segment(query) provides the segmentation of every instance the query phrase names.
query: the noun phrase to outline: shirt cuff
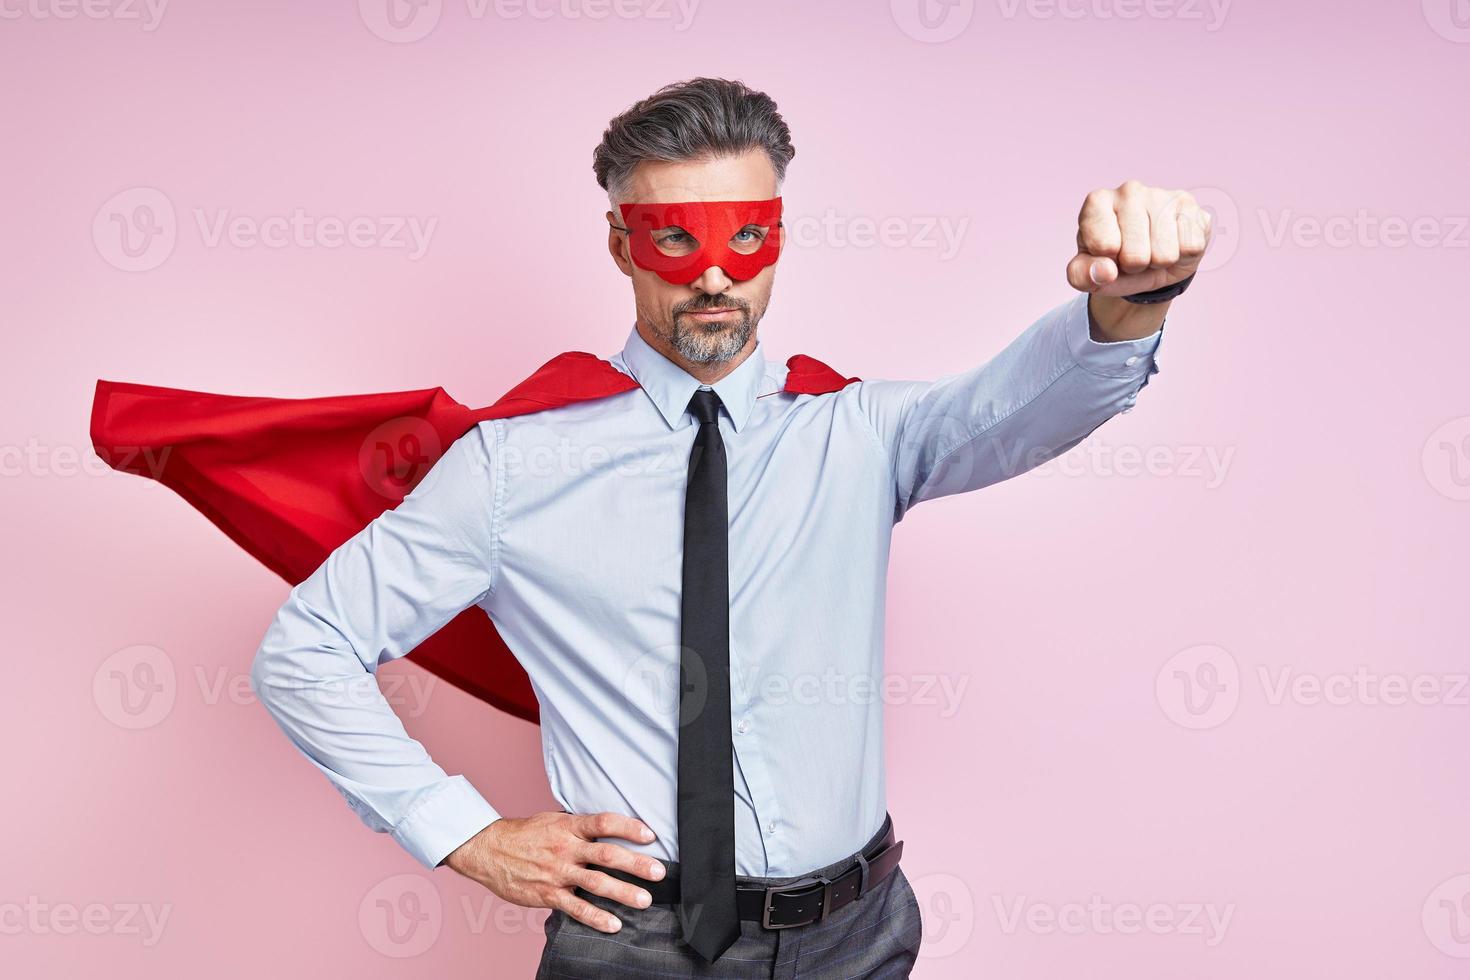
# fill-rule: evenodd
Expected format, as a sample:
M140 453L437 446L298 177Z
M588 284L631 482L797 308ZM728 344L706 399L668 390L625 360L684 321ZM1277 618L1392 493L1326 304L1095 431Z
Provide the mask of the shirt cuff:
M499 818L499 814L462 775L449 778L439 789L417 804L394 828L391 835L420 863L432 870L451 852Z
M1156 352L1161 340L1164 325L1147 337L1111 342L1100 342L1092 339L1088 309L1089 294L1079 293L1067 306L1065 312L1065 327L1070 353L1076 364L1093 374L1111 378L1138 378L1157 373Z

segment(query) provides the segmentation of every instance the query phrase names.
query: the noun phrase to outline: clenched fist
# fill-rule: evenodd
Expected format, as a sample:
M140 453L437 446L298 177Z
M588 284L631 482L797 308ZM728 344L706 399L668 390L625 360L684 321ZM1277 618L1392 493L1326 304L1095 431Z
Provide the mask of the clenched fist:
M1120 297L1157 289L1181 281L1195 272L1208 246L1211 228L1210 216L1187 191L1149 187L1136 180L1128 180L1115 189L1096 189L1087 195L1079 215L1076 254L1067 265L1067 279L1074 289L1091 294L1089 306L1100 341L1146 336L1162 323L1165 303L1156 308L1125 303Z
M663 864L648 856L598 839L612 836L648 844L655 836L639 819L615 813L575 814L552 810L524 818L499 818L448 855L442 863L485 886L502 899L520 906L556 909L593 928L611 933L622 928L619 919L573 893L576 887L632 907L647 908L652 897L642 888L585 866L593 864L628 872L647 880L660 880L664 874Z

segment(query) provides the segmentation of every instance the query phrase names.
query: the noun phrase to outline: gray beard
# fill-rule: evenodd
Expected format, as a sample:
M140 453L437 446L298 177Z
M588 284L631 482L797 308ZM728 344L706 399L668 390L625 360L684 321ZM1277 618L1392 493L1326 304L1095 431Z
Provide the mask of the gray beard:
M739 322L732 327L720 326L710 330L697 323L687 326L681 325L680 317L675 316L669 341L674 350L686 360L692 363L718 363L732 359L746 346L757 324L747 311L742 311Z

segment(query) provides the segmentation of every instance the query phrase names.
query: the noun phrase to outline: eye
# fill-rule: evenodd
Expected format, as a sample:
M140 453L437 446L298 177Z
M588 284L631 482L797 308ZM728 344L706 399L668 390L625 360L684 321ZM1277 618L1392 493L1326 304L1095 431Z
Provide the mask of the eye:
M683 245L695 241L684 228L676 225L671 225L660 229L656 229L651 232L651 236L657 244Z
M682 257L691 255L699 249L699 241L681 227L676 225L670 225L656 230L651 233L655 247L664 254L671 257Z
M731 237L729 247L738 254L745 255L752 255L758 252L764 247L768 231L767 227L751 224L744 227Z

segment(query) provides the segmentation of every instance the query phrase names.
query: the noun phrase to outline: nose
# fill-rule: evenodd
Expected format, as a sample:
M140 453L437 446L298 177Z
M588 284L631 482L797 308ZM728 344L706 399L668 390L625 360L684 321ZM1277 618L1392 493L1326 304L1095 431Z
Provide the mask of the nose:
M723 293L733 285L733 280L718 266L713 265L703 271L700 276L689 285L705 294L716 295Z

